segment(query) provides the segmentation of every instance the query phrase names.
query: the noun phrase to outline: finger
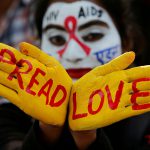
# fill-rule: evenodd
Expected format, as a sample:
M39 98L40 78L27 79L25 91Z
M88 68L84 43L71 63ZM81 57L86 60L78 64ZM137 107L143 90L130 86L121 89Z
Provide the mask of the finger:
M127 107L131 105L131 96L133 92L132 88L132 84L130 83L125 83L124 86L121 98L119 106L125 108L123 107Z
M127 107L124 111L123 110L121 115L125 117L124 118L132 117L135 116L146 113L146 112L150 112L150 108L145 109L133 110L133 108L132 107L134 106L132 106Z
M134 92L141 91L143 91L150 90L150 77L148 78L140 78L136 80L135 79L132 83L132 88Z
M38 48L37 47L25 42L21 42L23 43L20 43L19 47L21 52L22 53L31 57L37 60L43 64L49 67L52 67L58 65L59 63L54 57L50 56L42 51Z
M123 93L122 100L121 99L122 105L120 106L127 107L132 105L131 98L131 97L135 96L133 97L136 98L136 102L139 104L143 104L148 103L150 102L150 81L149 81L150 79L148 80L149 82L145 82L140 84L139 82L139 85L135 88L138 90L134 91L133 86L133 84L131 83L127 83L124 85L124 89Z
M0 96L1 96L7 99L17 106L18 106L20 102L19 99L18 95L17 94L14 90L8 88L1 84L0 85Z
M21 59L25 59L25 55L21 54L18 50L8 45L1 43L0 44L0 55L7 58L14 63L15 63Z
M108 63L102 66L100 66L94 69L93 70L92 72L97 76L102 76L108 74L112 72L121 70L125 69L134 61L135 57L135 53L131 51L132 52L127 52L114 59Z
M135 93L137 94L127 95L123 95L127 98L125 99L126 98L122 99L122 103L118 105L123 108L133 107L131 106L135 105L131 102L131 98L132 96L141 95L145 95L149 94L149 96L142 97L144 96L138 97L136 99L136 104L140 105L144 105L147 104L145 105L149 104L150 106L150 91L147 91L143 92L139 94Z
M15 64L7 58L6 57L2 57L4 58L2 59L6 61L0 61L0 70L1 70L9 74L10 73L16 68L16 64Z
M145 78L150 77L150 65L146 65L148 66L142 66L129 69L124 71L127 77L129 83L130 82L131 82L137 79L141 78Z
M17 91L18 86L17 88L17 86L18 84L16 79L14 78L11 80L8 79L9 76L10 75L2 71L0 71L0 84L1 84L9 88Z
M4 71L5 72L10 74L11 73L14 71L15 71L15 69L19 70L19 72L26 72L32 70L32 63L30 62L34 62L33 61L25 56L27 58L25 59L21 59L18 61L14 63L15 62L13 62L8 58L4 56L2 58L0 55L0 70ZM41 65L37 63L34 63L38 66L36 67L41 67Z
M140 92L142 91L135 93L133 93L131 99L134 99L134 103L135 102L138 104L146 104L150 103L150 90L146 90L148 91L144 91Z
M32 66L33 64L35 68L37 67L41 67L41 62L39 65L38 61L30 57L28 57L20 52L14 48L5 44L0 43L0 63L2 63L4 64L1 64L0 69L8 73L12 72L18 66L19 72L30 72L28 71L32 70ZM12 65L16 64L16 66L14 66ZM34 64L32 63L35 62ZM12 68L15 67L14 69ZM10 66L11 64L12 66Z
M131 95L129 94L123 94L123 95L121 99L118 107L120 108L124 108L125 109L127 107L132 105L131 102L130 98L131 100Z

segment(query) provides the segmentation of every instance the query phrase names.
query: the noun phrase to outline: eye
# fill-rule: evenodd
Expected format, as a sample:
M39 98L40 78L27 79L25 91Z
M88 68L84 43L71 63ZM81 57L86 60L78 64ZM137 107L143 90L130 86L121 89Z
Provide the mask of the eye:
M66 42L65 38L59 35L51 37L50 36L49 41L54 45L59 46L63 46Z
M100 33L90 33L82 37L84 41L91 42L95 42L101 39L102 37L103 39L104 34Z

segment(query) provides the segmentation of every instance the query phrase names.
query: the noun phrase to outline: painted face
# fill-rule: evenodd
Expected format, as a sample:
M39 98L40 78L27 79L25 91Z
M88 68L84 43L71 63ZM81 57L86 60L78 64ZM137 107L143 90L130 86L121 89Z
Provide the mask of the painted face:
M62 3L64 2L52 3L47 10L43 19L43 26L42 24L43 31L41 44L41 48L47 53L55 57L65 68L68 72L72 78L78 78L95 67L104 64L114 58L120 55L122 51L121 48L121 39L117 30L110 16L105 9L91 2L87 1L78 1L71 3Z

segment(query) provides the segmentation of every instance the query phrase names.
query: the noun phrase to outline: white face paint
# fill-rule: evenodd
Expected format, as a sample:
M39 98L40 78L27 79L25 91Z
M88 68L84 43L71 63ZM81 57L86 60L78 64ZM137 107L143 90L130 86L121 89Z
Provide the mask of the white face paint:
M51 4L45 14L43 20L43 26L42 24L43 31L41 44L41 48L48 54L53 56L60 61L62 65L67 69L69 74L78 74L71 77L79 77L87 71L99 65L101 65L120 55L122 51L121 48L121 39L117 30L110 16L105 9L91 2L87 1L76 1L78 2L68 3L60 2ZM80 70L80 74L79 72L78 68Z

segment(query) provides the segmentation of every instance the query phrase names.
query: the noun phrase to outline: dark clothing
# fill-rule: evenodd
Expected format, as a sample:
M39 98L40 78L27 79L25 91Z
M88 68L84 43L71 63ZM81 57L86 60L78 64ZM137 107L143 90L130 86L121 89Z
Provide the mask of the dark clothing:
M113 124L108 126L104 128L105 132L109 138L114 149L115 150L150 150L150 112L147 112L147 113L137 116L132 117Z
M73 139L68 129L68 123L66 122L63 132L56 144L51 145L47 143L44 142L40 137L40 133L41 131L38 124L38 121L35 121L15 106L9 103L7 104L0 105L0 150L34 150L32 149L39 150L55 150L59 149L72 150L76 150L77 148ZM95 142L90 145L88 149L91 150L112 150L108 139L104 133L102 129L98 129L97 132L97 138Z

